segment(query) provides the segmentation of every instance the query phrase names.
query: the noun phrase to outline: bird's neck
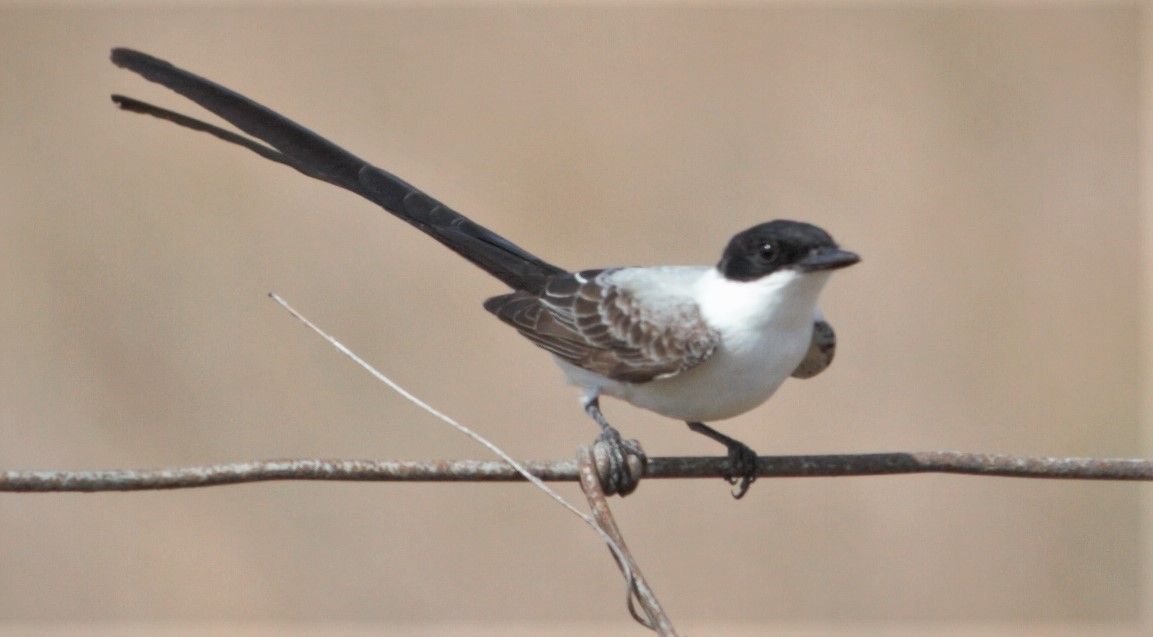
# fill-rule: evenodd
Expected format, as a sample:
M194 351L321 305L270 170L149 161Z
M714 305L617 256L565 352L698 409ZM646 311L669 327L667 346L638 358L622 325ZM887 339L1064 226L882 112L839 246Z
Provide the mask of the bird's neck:
M717 270L705 274L699 282L698 296L705 319L716 329L723 331L727 329L768 329L790 331L796 329L806 329L811 325L820 292L829 278L827 272L803 273L792 271L777 272L753 281L736 281L724 278Z

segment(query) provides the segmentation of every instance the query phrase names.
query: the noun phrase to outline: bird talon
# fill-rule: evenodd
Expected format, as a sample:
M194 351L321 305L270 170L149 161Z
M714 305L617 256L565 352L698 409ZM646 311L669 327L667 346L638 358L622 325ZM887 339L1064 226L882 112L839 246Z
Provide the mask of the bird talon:
M734 499L741 499L748 491L751 485L757 479L757 455L751 448L737 441L732 440L733 444L728 445L728 456L729 470L724 477L728 483L734 487L731 492Z
M740 478L728 477L726 479L733 488L729 491L734 499L741 499L748 491L752 483L756 480L756 476L745 476Z
M597 437L594 448L602 488L607 495L619 494L623 497L632 493L638 486L647 466L647 457L637 440L632 439L624 440L615 429L610 428L605 430Z

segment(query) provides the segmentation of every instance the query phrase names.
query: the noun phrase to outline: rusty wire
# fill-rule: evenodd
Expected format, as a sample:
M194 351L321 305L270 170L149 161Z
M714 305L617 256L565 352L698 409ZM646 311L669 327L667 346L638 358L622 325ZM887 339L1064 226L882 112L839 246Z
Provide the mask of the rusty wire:
M88 471L0 471L0 492L85 492L175 489L282 480L462 482L524 481L508 463L496 460L434 460L428 461L312 459L281 459L171 468ZM953 452L887 453L789 456L763 456L758 459L758 477L818 477L936 473L947 473L1027 478L1097 480L1153 480L1153 461L1140 459L1070 458ZM718 478L725 474L726 459L714 457L669 457L649 459L645 479ZM530 473L546 481L578 481L577 461L538 461L523 461Z

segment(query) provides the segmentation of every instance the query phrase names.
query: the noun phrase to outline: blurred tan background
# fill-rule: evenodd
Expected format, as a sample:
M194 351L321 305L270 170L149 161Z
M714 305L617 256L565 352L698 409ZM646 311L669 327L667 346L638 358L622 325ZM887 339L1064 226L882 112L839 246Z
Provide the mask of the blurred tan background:
M507 6L91 7L0 7L0 469L88 469L167 466L281 457L482 458L486 453L377 384L265 298L273 289L411 390L523 458L566 458L597 433L547 357L480 309L500 284L363 200L203 135L114 109L107 96L116 91L201 116L188 102L108 63L110 46L134 46L230 86L300 121L552 261L565 266L714 262L729 235L772 217L811 220L865 259L832 279L822 305L841 336L837 365L814 380L789 382L767 406L719 426L765 454L949 449L1076 456L1142 456L1141 439L1144 227L1140 214L1141 28L1137 4L1034 6ZM455 634L529 626L525 634L647 634L626 621L622 583L598 538L548 499L524 485L273 484L158 493L0 496L0 632L15 634L127 633L129 626L230 634L331 633ZM627 537L678 627L689 634L895 634L1088 634L1142 634L1150 569L1140 485L918 476L762 481L739 503L720 481L652 481L615 507ZM607 416L655 455L718 454L717 447L678 424L611 401Z

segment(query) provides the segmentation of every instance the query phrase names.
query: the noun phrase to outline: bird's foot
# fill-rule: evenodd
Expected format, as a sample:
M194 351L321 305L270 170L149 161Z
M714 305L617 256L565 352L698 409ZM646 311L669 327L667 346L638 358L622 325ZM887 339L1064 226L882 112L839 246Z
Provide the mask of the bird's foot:
M757 454L748 446L700 422L686 422L690 429L726 446L728 466L723 476L728 483L733 486L731 493L736 500L743 497L757 477Z
M594 455L596 459L601 485L606 495L618 494L623 497L633 492L637 487L647 465L647 456L636 439L623 439L615 428L607 427L602 430L594 445Z
M728 450L728 471L722 476L732 486L731 493L735 500L743 497L757 477L757 454L750 447L733 439L727 446Z

